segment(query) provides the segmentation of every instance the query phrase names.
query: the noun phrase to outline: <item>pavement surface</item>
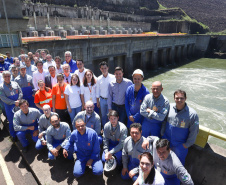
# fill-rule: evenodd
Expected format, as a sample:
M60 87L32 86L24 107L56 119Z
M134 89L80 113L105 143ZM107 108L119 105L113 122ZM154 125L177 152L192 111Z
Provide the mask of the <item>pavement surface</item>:
M23 184L23 185L27 184L32 185L38 184L49 185L61 184L86 185L113 185L117 184L122 185L130 185L134 183L130 180L122 180L120 175L121 169L117 169L111 176L107 177L104 175L99 177L92 174L92 169L87 167L84 175L77 179L73 176L74 161L65 159L63 156L59 156L56 160L49 160L47 156L48 156L48 151L46 147L38 152L35 148L35 143L28 137L30 143L28 153L23 153L21 144L17 141L14 145L9 138L9 134L7 129L8 125L7 121L4 116L0 116L5 125L3 131L0 131L0 150L9 170L9 173L13 180L14 184L18 185ZM0 185L10 184L8 179L8 184L7 184L3 174L0 169Z

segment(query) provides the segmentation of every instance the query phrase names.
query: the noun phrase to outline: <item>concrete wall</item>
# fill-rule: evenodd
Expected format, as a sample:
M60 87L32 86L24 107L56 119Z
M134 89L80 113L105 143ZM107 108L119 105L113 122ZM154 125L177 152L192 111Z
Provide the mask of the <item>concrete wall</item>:
M20 1L21 0L5 0L5 4L8 18L22 18L22 5ZM0 0L0 18L5 18L5 15L3 6L3 2L4 1Z
M226 179L226 150L222 148L215 145L210 144L212 145L207 144L205 148L203 149L195 145L194 145L190 148L189 149L188 155L186 159L185 166L188 171L192 177L193 181L194 181L195 185L225 185Z
M164 66L168 64L178 63L182 62L185 57L191 56L194 54L198 36L187 35L183 36L171 36L155 37L157 36L149 37L145 36L141 37L110 38L101 38L69 40L51 41L44 42L28 43L27 47L29 51L35 52L38 49L47 48L54 57L58 55L64 58L64 52L68 50L72 52L74 59L79 58L83 59L86 67L99 73L98 67L98 63L103 60L107 60L109 64L111 73L115 67L120 64L124 69L127 76L130 76L134 69L135 68L139 67L145 71L145 70L158 68L160 66ZM201 45L198 45L197 49L201 49ZM202 43L204 39L209 39L203 36Z
M93 25L94 27L101 26L105 28L105 30L107 26L114 27L134 28L140 29L138 28L140 28L144 31L150 31L151 25L150 23L137 22L133 22L115 21L100 20L82 19L76 18L58 17L50 17L49 19L50 27L53 29L55 29L56 25L60 25L65 27L65 28L69 25L74 27L77 30L81 30L81 26L91 26ZM36 25L37 31L41 31L45 30L46 25L48 25L48 21L47 17L36 17ZM28 24L32 26L33 27L35 27L35 22L34 17L30 17L29 20Z

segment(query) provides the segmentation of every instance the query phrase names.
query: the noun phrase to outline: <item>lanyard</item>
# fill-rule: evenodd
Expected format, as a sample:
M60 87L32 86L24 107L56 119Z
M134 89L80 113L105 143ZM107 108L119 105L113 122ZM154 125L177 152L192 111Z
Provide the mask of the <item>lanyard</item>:
M91 95L92 91L92 85L90 90L90 88L88 84L87 84Z
M62 91L60 84L59 86L61 94L62 96L64 93L64 87L65 83L63 86L63 90Z
M44 94L40 89L40 91L47 99L46 91L44 89Z

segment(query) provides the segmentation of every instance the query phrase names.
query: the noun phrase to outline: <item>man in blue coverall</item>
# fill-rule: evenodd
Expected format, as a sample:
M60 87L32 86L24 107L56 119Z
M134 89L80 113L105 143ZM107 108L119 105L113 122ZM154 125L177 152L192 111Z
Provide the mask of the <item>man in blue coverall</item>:
M156 136L160 137L161 127L164 120L169 110L169 102L167 98L161 94L162 90L163 90L162 83L159 81L154 81L152 85L152 94L147 95L144 99L140 109L140 114L145 117L142 124L142 135L145 137L152 136Z
M41 114L38 109L29 107L29 103L24 99L23 99L19 101L19 104L20 110L19 110L14 114L13 123L14 129L16 132L16 134L21 143L24 148L24 152L27 152L29 143L28 142L26 138L26 134L31 134L34 142L37 142L38 138L38 125L37 121L41 115Z
M33 81L31 76L26 74L26 66L21 66L20 69L20 75L17 76L14 81L18 83L22 90L23 94L23 99L27 100L29 104L30 107L36 108L34 101L34 90Z
M13 118L14 114L13 110L16 108L17 109L19 109L19 100L22 99L23 95L22 91L20 87L16 82L12 81L10 81L11 75L9 71L5 71L1 74L3 74L3 78L4 80L3 84L0 85L0 97L3 102L4 102L5 109L7 118L9 122L9 126L10 134L12 138L11 138L14 142L16 139L16 132L14 131L13 124Z
M77 119L75 123L76 129L72 133L70 138L63 150L64 157L68 157L68 152L70 147L74 147L74 152L76 152L77 158L76 162L75 162L73 174L77 178L83 175L85 171L86 166L92 166L93 174L96 175L102 175L103 171L103 166L102 162L100 158L100 147L97 134L93 129L89 128L86 127L86 123L81 119Z
M72 59L72 53L70 51L66 51L65 54L65 62L64 60L63 64L69 64L70 68L70 73L74 73L76 69L77 70L78 69L76 61Z
M4 72L3 71L9 70L10 63L9 63L6 61L5 61L3 56L1 54L0 57L0 72Z
M125 98L125 106L128 119L127 124L127 128L130 128L130 125L135 122L138 123L142 123L143 121L143 117L140 113L140 107L142 103L144 98L149 92L148 90L142 83L144 76L143 71L139 69L136 69L133 73L132 75L134 84L128 87L126 91Z
M167 117L167 122L163 124L162 133L164 133L163 138L169 139L170 143L170 147L178 157L183 165L185 164L185 159L187 155L188 151L188 147L192 146L195 142L199 129L199 118L195 110L188 106L187 107L186 100L186 92L182 90L178 90L174 92L174 97L175 103L170 104L170 108L169 113Z

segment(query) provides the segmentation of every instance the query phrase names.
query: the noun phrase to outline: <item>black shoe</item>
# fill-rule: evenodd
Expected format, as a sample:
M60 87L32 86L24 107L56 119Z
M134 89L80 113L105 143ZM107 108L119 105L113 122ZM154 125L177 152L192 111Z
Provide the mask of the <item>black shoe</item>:
M25 146L27 147L23 147L22 151L25 153L27 153L29 148L29 146Z

